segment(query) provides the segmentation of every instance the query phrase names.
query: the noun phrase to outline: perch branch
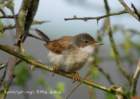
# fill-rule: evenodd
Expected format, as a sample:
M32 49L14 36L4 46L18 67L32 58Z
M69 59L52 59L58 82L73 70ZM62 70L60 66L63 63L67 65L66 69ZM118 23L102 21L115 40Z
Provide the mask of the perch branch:
M52 72L56 73L57 74L68 78L71 79L73 78L71 74L69 74L62 72L56 72L52 69L54 68L51 68L39 62L34 59L32 59L27 56L25 56L25 55L14 50L9 46L0 44L0 48L1 50L10 54L28 63L35 66L37 68L38 68ZM114 94L118 93L122 95L126 95L124 93L111 88L108 88L104 86L91 81L86 80L82 80L82 79L79 81L89 86L100 89L107 92Z
M103 18L109 17L110 16L114 16L124 14L128 13L127 12L123 10L124 11L121 11L117 12L104 15L95 17L79 17L75 16L72 18L67 18L63 19L66 21L73 20L81 20L85 21L92 20L99 20Z

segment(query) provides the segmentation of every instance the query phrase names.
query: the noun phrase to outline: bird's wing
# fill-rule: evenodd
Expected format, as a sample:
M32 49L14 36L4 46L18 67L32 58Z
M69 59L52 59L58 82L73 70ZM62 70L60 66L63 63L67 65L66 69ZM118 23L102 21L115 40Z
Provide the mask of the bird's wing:
M46 47L51 51L57 54L60 54L67 49L69 49L71 45L72 36L65 36L61 38L56 40L51 41L48 43L44 44L45 48Z

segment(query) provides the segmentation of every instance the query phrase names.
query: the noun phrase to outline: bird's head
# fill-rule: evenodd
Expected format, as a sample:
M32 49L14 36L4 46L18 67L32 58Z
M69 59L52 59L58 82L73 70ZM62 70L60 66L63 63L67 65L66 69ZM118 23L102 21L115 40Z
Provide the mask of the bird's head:
M90 34L86 33L80 33L82 34L75 35L74 40L73 38L73 43L82 50L84 50L82 51L90 54L92 54L94 52L95 48L99 46L99 45L103 45L102 44L97 42Z

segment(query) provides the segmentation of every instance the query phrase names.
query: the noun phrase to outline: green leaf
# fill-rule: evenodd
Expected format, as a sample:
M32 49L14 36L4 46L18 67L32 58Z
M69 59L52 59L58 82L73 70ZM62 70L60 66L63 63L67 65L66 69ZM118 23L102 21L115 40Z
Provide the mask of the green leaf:
M38 77L37 82L36 80L37 87L38 85L43 87L44 88L49 91L51 89L47 82L46 81L44 75L40 75L42 76Z
M56 86L56 91L59 93L54 94L55 99L62 99L62 98L61 94L65 92L64 91L65 87L63 82L58 82Z
M25 85L30 76L29 69L28 71L27 65L29 65L25 62L23 62L19 63L16 67L14 72L15 76L15 83L20 86L21 86Z
M105 95L106 98L104 99L116 99L116 98L113 94L109 93L106 92Z
M57 94L53 95L55 96L55 99L62 99L62 96L61 96Z
M41 75L37 80L37 84L38 84L44 87L45 85L46 87L46 83L45 80Z
M58 82L57 85L56 90L61 92L62 93L63 93L65 88L64 83L60 82Z

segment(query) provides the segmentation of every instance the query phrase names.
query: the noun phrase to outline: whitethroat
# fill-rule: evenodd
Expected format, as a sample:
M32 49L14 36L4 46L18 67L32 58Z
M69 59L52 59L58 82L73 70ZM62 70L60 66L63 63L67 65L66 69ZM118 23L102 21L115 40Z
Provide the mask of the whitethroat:
M90 62L92 61L88 61L94 58L93 57L94 51L97 46L102 45L102 44L95 41L95 40L90 34L86 33L81 33L77 35L71 36L64 36L54 40L50 40L48 36L47 36L41 31L37 29L36 30L39 35L45 42L44 46L48 49L48 56L50 64L52 64L54 67L55 72L60 71L67 73L71 73L75 75L73 75L73 80L80 80L80 77L77 71L81 69L86 63Z

